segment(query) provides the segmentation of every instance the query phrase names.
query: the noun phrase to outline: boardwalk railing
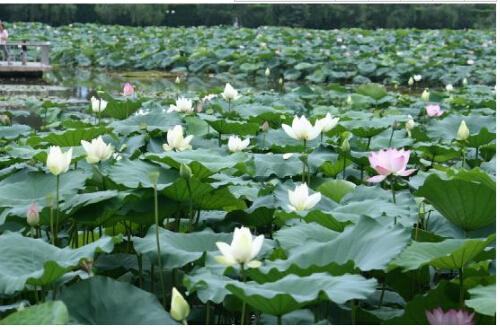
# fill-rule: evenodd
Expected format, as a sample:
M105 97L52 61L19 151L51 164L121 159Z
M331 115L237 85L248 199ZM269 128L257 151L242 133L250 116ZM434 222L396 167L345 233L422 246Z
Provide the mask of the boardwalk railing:
M24 42L20 41L12 41L7 43L9 54L9 60L12 62L23 62L23 56L24 58L24 62L37 62L44 66L50 66L49 55L51 44L47 42L32 42L28 41ZM26 52L23 52L23 46L25 46ZM0 52L0 56L4 56L2 51ZM3 61L8 61L4 57Z

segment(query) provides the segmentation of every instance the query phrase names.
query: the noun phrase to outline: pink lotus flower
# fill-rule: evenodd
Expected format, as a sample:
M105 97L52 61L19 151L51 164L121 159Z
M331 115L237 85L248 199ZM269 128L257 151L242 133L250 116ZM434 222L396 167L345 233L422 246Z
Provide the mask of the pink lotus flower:
M403 176L408 176L416 170L414 169L405 170L409 159L411 151L405 151L404 149L398 150L390 148L392 149L382 150L375 152L371 152L369 157L369 161L371 166L379 175L371 177L366 181L370 182L375 183L383 181L386 177L390 175Z
M445 112L443 112L438 104L430 104L432 105L427 105L426 108L427 115L430 117L439 117Z
M126 96L131 96L133 95L135 91L133 85L127 82L127 83L124 84L123 91L123 95Z
M435 310L425 312L428 322L432 325L473 325L474 323L473 321L474 313L470 313L466 311L462 310L457 310L451 309L445 312L440 308L433 309Z

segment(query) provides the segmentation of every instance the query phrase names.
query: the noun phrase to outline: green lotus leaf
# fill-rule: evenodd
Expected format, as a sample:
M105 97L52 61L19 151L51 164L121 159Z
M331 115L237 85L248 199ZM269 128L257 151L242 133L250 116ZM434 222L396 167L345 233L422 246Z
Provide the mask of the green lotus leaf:
M469 171L463 170L456 175L446 178L442 178L436 174L432 174L427 177L423 185L414 193L418 196L425 197L428 202L449 221L467 231L474 230L486 227L494 223L496 211L495 199L496 193L494 181L486 174L478 169Z
M215 233L208 229L201 232L189 233L180 233L172 232L166 229L160 228L160 248L163 267L170 269L177 268L200 259L206 253L212 251L218 251L215 243L219 241L229 243L233 234L227 233ZM157 263L156 230L153 225L144 238L137 237L133 237L134 249L139 253L146 256L153 263Z
M134 324L150 325L153 324L177 324L168 314L154 295L146 291L140 289L130 284L115 280L111 278L99 276L95 276L88 279L72 285L64 289L61 295L61 300L65 303L72 318L80 324L89 325Z
M496 288L496 284L492 284L487 286L478 286L468 290L470 295L470 299L466 300L465 303L467 306L473 309L477 312L482 314L491 316L495 316L496 310L496 294L495 296Z
M123 159L110 166L103 168L103 172L114 182L129 188L153 188L153 183L151 177L151 173L158 172L159 176L157 186L159 190L171 185L179 176L178 171L170 169L167 170L156 165L142 160L135 160Z
M5 233L0 236L0 246L2 253L0 256L0 293L5 294L10 294L23 289L26 284L37 285L49 285L66 273L77 267L82 259L94 259L96 252L103 252L108 253L112 251L116 240L119 240L111 237L103 237L92 243L76 249L72 249L68 247L62 249L54 246L40 239L35 239L24 237L16 233Z
M171 128L172 128L176 125L182 124L180 116L176 113L163 113L159 111L152 111L143 115L135 115L123 120L112 122L109 126L114 129L115 132L122 135L129 135L133 133L137 133L142 131L151 132L157 131L166 132Z
M449 239L439 242L418 242L414 241L392 262L391 267L400 267L407 271L417 269L425 265L430 265L439 269L458 269L462 268L470 262L495 240L495 235L493 234L484 239Z
M23 208L29 206L32 202L36 202L42 206L47 206L47 196L56 194L56 177L49 173L34 172L24 169L0 181L0 207L19 207ZM84 184L89 175L81 170L72 170L66 173L60 175L60 193L61 199L71 196L84 187Z
M339 304L343 304L350 300L357 299L365 299L376 290L376 281L373 279L366 279L358 275L354 275L332 276L326 273L318 273L305 277L299 277L295 275L289 275L275 282L260 284L253 282L239 283L230 283L225 286L229 291L254 308L265 313L277 316L283 315L320 300L329 300Z
M111 131L109 128L103 127L92 127L88 128L84 128L70 129L60 132L55 132L44 135L40 134L28 138L27 142L32 146L37 146L44 143L57 146L64 147L80 146L82 140L89 141L97 137L105 134Z
M7 317L0 321L0 324L7 325L60 325L67 324L69 320L69 315L65 304L60 301L49 301L44 303L24 308L7 316Z

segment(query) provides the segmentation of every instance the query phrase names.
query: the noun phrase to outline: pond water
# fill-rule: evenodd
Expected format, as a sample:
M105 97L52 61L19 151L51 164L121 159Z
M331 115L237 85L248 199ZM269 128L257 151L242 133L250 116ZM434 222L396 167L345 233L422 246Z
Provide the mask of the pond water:
M239 89L247 88L256 91L260 91L280 88L276 80L263 77L257 77L250 79L246 76L233 75L228 73L196 75L187 75L183 72L151 71L115 71L93 68L56 68L52 71L44 74L43 79L6 79L0 80L0 112L6 110L11 112L13 122L24 124L37 128L41 125L42 109L39 105L45 101L51 101L66 105L65 110L80 111L87 109L89 100L99 90L114 94L120 93L124 84L128 82L134 85L136 92L147 97L159 98L174 97L178 95L189 97L194 97L202 93L207 94L215 88L223 88L226 82L230 82ZM392 90L407 94L421 94L422 88L416 88L409 90L405 87L386 86L387 90ZM289 91L296 87L309 84L308 82L286 82L286 89ZM179 76L182 84L177 85L174 80ZM327 86L324 84L314 84L314 86Z

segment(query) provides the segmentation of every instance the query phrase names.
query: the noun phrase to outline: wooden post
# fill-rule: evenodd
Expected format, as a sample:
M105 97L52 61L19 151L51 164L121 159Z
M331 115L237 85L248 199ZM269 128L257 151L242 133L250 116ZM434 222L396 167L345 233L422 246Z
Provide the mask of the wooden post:
M42 44L41 46L40 44L41 56L41 63L44 65L49 65L49 44Z

